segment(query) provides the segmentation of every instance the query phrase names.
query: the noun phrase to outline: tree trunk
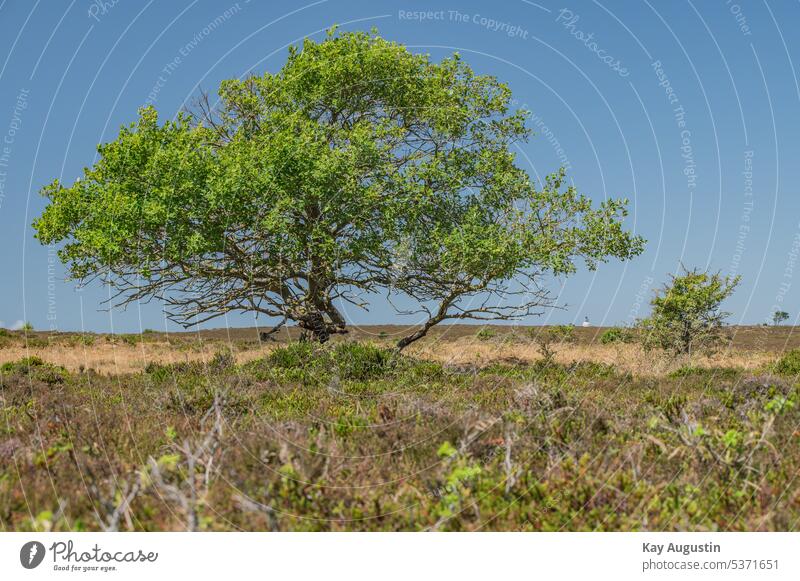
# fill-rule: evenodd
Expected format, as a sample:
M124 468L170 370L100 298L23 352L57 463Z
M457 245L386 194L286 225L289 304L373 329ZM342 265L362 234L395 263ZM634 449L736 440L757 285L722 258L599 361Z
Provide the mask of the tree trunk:
M396 346L397 351L400 352L409 345L425 336L430 329L434 326L447 318L447 313L453 299L453 295L450 295L439 307L435 315L428 319L422 327L413 333L399 340Z
M322 311L317 309L310 309L303 315L296 318L298 326L302 329L300 341L313 341L321 343L327 342L333 334L344 334L349 333L341 316L337 317L332 315L326 311ZM326 320L326 313L331 320Z
M320 343L326 343L330 338L330 332L329 327L321 313L317 311L311 311L298 321L298 326L303 330L301 334L301 341L309 339Z

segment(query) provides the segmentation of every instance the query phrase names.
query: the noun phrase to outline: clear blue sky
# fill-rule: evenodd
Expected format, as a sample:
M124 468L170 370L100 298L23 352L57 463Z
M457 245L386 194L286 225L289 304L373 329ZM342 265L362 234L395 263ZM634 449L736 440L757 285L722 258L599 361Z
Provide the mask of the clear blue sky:
M799 194L800 92L795 65L800 66L800 44L792 24L800 21L798 2L655 1L567 2L508 0L503 2L369 1L190 1L76 0L59 2L0 0L0 319L6 327L27 319L38 329L134 332L144 328L164 329L166 324L158 303L111 313L98 311L106 291L98 287L77 291L50 250L35 242L30 224L45 204L37 191L56 177L72 182L94 160L96 143L113 140L120 126L135 119L137 107L151 101L164 115L172 115L201 88L214 90L221 79L279 69L289 46L307 36L318 38L335 22L347 30L377 27L382 35L439 58L456 50L480 72L493 74L510 84L518 101L532 111L535 137L519 151L521 161L535 177L565 165L578 188L598 201L609 195L631 198L630 227L649 240L645 255L627 264L612 263L552 285L569 308L529 322L580 322L587 315L594 324L623 323L645 314L652 291L681 263L742 275L742 285L726 306L735 313L730 322L762 323L777 306L790 312L795 323L800 307L800 198ZM371 313L348 312L355 323L399 321L388 306L377 300ZM252 325L252 316L221 318L210 326Z

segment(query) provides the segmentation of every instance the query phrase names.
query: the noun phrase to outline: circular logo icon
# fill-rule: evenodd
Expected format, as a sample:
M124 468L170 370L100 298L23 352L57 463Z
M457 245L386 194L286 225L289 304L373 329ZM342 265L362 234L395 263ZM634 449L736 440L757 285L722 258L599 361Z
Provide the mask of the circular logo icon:
M27 569L33 569L40 565L44 558L45 554L45 548L43 544L37 541L30 541L23 545L20 551L20 561L23 567Z

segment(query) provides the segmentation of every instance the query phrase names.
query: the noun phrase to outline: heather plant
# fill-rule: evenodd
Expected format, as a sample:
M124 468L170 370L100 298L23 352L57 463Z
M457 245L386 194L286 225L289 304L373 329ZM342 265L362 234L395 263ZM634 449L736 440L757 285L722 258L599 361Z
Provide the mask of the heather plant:
M499 362L460 366L425 361L374 345L335 341L328 345L293 343L269 350L271 355L240 364L221 356L219 365L200 361L149 365L144 371L122 375L69 372L38 359L9 362L0 369L0 521L6 530L278 530L282 531L421 530L461 531L482 530L793 530L800 516L795 480L800 464L796 428L800 420L799 391L790 374L754 374L741 368L687 366L669 375L641 376L618 372L613 366L590 362L538 365Z

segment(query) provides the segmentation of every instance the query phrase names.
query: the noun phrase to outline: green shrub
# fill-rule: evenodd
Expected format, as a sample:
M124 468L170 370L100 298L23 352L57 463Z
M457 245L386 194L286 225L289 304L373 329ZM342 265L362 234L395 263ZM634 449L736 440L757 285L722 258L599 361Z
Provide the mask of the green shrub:
M144 372L156 383L161 383L172 376L174 372L172 366L154 362L149 362L145 367Z
M332 426L334 433L341 437L347 438L360 430L364 430L368 426L368 422L364 418L354 415L351 413L341 413Z
M335 371L341 379L360 381L381 377L393 368L395 360L394 352L374 345L354 342L341 343L332 348L320 348L311 342L299 342L274 350L267 358L267 363L274 368L295 371L314 371L313 375L319 378ZM300 375L292 374L296 378L305 377L309 375L304 373Z
M776 373L789 376L795 376L800 375L800 350L795 349L787 352L777 361L774 367Z
M732 294L739 283L740 277L723 276L719 273L713 274L695 269L689 270L684 269L682 274L672 276L670 281L658 292L651 302L652 314L639 323L643 345L648 350L658 348L676 355L691 355L699 351L711 352L722 342L724 321L730 314L721 310L721 304Z
M4 373L12 373L17 372L26 373L31 368L43 366L45 365L44 361L39 357L35 356L26 357L17 361L8 362L3 364L0 368Z
M168 380L173 383L177 381L184 375L193 377L198 376L203 377L207 375L207 369L202 362L192 362L184 361L169 364L165 364L156 362L151 362L146 365L144 371L154 383L161 383Z
M215 371L222 371L234 367L236 362L233 353L229 350L222 350L215 353L209 364L210 368Z
M302 369L311 365L314 358L314 345L309 342L298 342L274 350L267 356L267 361L271 366L282 369Z
M46 363L40 358L36 356L32 356L15 361L6 363L0 366L0 371L5 374L16 374L29 377L45 383L51 385L59 384L64 382L69 373L62 367Z
M383 376L390 370L394 362L394 355L392 351L381 348L371 344L351 343L338 344L334 350L334 357L339 374L342 379L348 379L362 381Z
M576 341L575 326L571 324L565 325L558 325L548 328L548 331L554 336L555 340L565 343L573 343Z
M127 334L123 335L120 335L119 338L121 340L125 343L131 346L136 346L141 340L140 336L132 334Z
M488 340L496 336L496 332L490 328L483 327L477 331L476 336L479 340L484 341Z
M622 327L613 327L608 329L601 335L600 340L601 344L624 343L631 343L634 338L633 334L630 329Z

